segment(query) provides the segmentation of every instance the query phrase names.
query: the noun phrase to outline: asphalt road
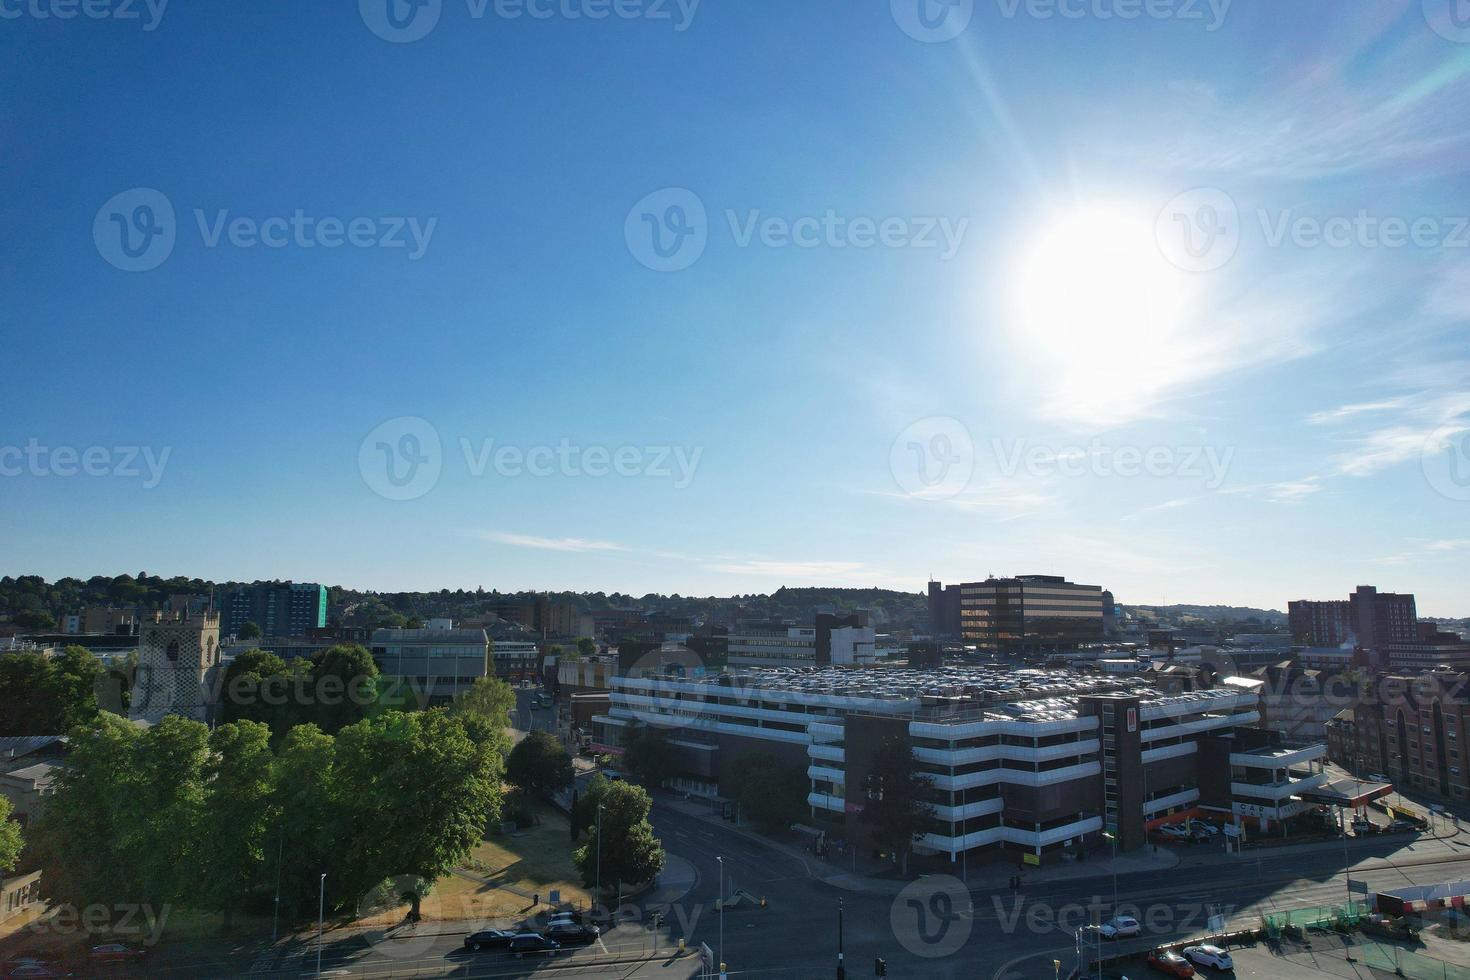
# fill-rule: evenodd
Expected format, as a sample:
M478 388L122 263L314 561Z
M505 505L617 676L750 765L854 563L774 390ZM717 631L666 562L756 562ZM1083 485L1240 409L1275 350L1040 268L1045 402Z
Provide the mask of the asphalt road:
M889 976L929 980L1050 978L1059 959L1064 974L1074 963L1074 929L1088 919L1112 913L1112 877L1100 876L1028 888L1019 896L995 889L970 893L942 878L925 878L901 896L848 891L819 879L835 870L812 857L802 861L734 831L729 825L688 815L661 801L654 808L656 828L688 889L681 897L664 886L649 903L628 902L621 911L625 921L606 931L601 943L552 960L515 961L498 954L463 952L461 933L390 942L361 935L329 942L322 956L323 975L362 977L590 977L686 979L699 974L695 957L671 958L666 954L682 936L693 950L702 942L725 955L730 977L808 979L837 976L837 902L844 905L844 951L850 980L873 976L874 956L886 958ZM1197 933L1212 906L1239 919L1266 910L1341 903L1347 896L1340 851L1266 854L1263 860L1118 876L1119 900L1144 922L1148 936L1123 948L1141 948ZM1375 889L1458 878L1470 874L1470 841L1421 841L1405 849L1403 840L1372 839L1356 846L1353 860L1382 866L1352 874ZM177 963L177 969L149 969L151 977L314 976L314 950L299 947L291 957L253 962L248 952L214 962ZM716 857L723 857L726 895L740 889L768 898L767 909L727 909L722 925L714 906L722 868ZM615 964L614 957L652 953L656 935L660 956L634 963ZM664 914L657 933L651 926L655 910Z

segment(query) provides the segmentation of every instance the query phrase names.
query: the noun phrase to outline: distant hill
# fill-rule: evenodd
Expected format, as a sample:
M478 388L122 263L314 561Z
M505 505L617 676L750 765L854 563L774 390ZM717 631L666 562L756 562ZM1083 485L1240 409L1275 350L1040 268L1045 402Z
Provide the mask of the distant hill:
M1268 627L1286 627L1288 619L1286 613L1278 610L1218 605L1177 604L1160 606L1136 606L1124 604L1123 609L1131 615L1155 619L1163 623L1182 625L1193 622L1202 623L1246 623L1257 621Z

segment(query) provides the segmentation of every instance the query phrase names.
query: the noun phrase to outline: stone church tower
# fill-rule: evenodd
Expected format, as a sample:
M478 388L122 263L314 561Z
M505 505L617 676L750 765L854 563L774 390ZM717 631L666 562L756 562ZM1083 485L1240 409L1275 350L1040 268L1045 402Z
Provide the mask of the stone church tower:
M140 626L138 669L131 697L129 717L155 723L171 713L207 723L212 720L220 674L219 615L213 611L167 618L159 612Z

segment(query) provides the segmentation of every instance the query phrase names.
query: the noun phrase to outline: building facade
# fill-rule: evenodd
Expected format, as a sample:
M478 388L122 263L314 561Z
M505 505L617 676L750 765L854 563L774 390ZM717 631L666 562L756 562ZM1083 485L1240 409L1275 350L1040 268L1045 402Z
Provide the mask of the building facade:
M1043 653L1074 649L1085 644L1101 643L1104 638L1104 604L1102 587L1071 583L1058 576L1029 575L1012 578L991 579L960 585L961 637L968 644L973 643L981 651L1008 654Z
M810 667L837 664L848 665L873 663L877 658L875 629L863 624L862 617L856 614L842 617L819 613L814 626L809 627L778 623L731 627L727 640L727 663L733 667Z
M476 679L492 674L489 639L483 629L378 629L372 633L371 652L381 674L402 686L404 693L425 704L442 704L473 685Z
M1288 603L1288 622L1295 644L1311 647L1355 646L1378 652L1393 644L1414 643L1418 637L1415 597L1411 594L1380 593L1374 586L1358 586L1348 599L1323 601L1298 600Z
M930 780L933 817L918 849L953 860L973 852L1017 850L1036 855L1096 844L1105 828L1115 833L1124 850L1143 845L1147 826L1201 811L1269 827L1306 809L1293 794L1323 784L1323 745L1288 751L1272 748L1270 734L1260 730L1257 698L1250 691L1212 690L1165 697L1136 678L1110 678L1067 671L1009 671L980 667L909 668L882 667L863 670L737 671L706 677L613 677L609 711L594 720L594 742L613 747L631 722L664 727L678 756L685 790L715 792L722 769L742 754L762 751L786 765L804 765L810 784L811 822L837 836L859 842L870 836L861 817L866 801L864 785L875 751L889 735L908 739L918 770Z
M287 582L256 583L227 593L222 597L220 610L221 630L224 636L239 636L246 623L254 623L266 636L305 636L309 630L326 627L327 595L324 585Z
M1464 747L1470 719L1470 675L1451 671L1438 671L1427 673L1387 675L1365 684L1352 715L1359 771L1383 773L1395 784L1451 799L1470 799L1470 768Z
M168 618L156 612L152 619L142 622L138 640L138 666L130 701L129 718L155 723L171 713L203 722L211 721L218 698L221 656L219 648L220 618L215 612Z

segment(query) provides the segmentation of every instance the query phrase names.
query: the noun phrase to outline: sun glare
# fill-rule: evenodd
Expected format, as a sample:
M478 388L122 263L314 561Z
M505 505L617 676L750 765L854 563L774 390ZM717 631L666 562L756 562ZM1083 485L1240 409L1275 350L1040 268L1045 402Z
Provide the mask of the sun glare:
M1125 402L1153 388L1162 375L1171 375L1170 361L1177 356L1188 296L1185 278L1157 249L1152 223L1123 208L1091 208L1063 215L1042 230L1025 253L1013 290L1013 330L1082 412L1105 411L1108 404Z

